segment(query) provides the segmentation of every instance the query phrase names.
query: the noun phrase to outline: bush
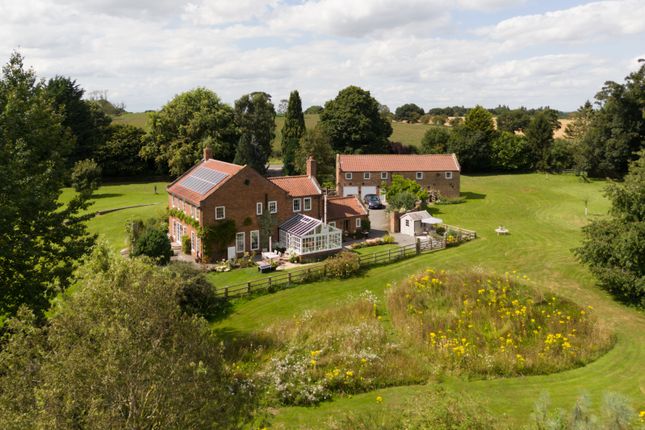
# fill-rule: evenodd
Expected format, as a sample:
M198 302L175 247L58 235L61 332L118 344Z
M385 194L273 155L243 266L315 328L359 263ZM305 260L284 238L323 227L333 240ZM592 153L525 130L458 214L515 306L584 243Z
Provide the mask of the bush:
M435 231L438 235L442 235L443 236L446 231L446 228L442 226L438 226L440 227L436 227Z
M328 276L339 278L347 278L357 273L360 269L360 257L358 254L351 252L342 252L327 259L325 264L326 266L326 272Z
M387 234L382 237L382 243L385 244L392 244L395 242L395 238L391 235Z
M85 194L90 194L100 187L102 170L94 160L81 160L76 163L73 168L71 178L72 185L77 192Z
M229 301L216 296L214 288L206 278L203 272L195 268L192 264L184 262L176 262L168 266L170 270L177 275L180 281L180 287L178 293L178 302L184 311L190 314L199 314L209 319L224 314L230 307Z
M181 242L182 246L182 251L184 254L191 255L191 239L189 235L184 235L186 236L182 236Z
M170 260L172 253L171 244L166 232L155 228L150 228L143 233L137 240L134 245L132 251L134 257L144 255L152 258L160 264L167 264Z

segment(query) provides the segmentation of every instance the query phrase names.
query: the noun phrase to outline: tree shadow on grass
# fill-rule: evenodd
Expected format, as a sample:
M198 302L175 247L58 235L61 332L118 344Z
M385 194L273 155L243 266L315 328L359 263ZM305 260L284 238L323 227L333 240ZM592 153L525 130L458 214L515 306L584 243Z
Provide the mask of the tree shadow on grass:
M460 196L468 200L473 200L484 199L486 198L486 194L477 193L471 192L462 192L461 191Z
M121 193L101 193L99 194L94 194L92 195L92 199L98 199L111 198L120 197L124 195Z

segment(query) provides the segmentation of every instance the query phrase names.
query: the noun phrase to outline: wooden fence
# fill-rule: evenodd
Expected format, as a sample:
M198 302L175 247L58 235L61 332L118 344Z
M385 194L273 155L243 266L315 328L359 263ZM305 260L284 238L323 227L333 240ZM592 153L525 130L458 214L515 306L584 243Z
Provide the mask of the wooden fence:
M270 276L249 281L215 288L216 296L231 298L241 297L263 291L276 291L280 289L288 288L293 285L323 279L326 275L326 263L315 264L302 269L287 271ZM363 268L382 264L386 264L420 254L437 251L446 247L445 239L430 239L423 241L419 240L415 243L368 254L363 254L359 256L360 267ZM459 231L464 240L473 240L476 236L476 232L451 226L448 228Z

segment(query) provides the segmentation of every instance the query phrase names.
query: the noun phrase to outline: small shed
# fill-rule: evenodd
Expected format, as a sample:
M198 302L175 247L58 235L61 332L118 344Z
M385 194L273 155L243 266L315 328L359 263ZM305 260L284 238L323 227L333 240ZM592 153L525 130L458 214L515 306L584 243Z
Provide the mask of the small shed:
M428 225L439 224L444 223L441 219L433 217L426 211L409 212L401 216L400 221L400 232L407 235L414 236L424 233Z
M327 252L342 249L342 230L324 223L320 220L301 214L297 214L286 221L279 227L280 243L283 247L287 248L288 252L294 252L298 255L303 255Z

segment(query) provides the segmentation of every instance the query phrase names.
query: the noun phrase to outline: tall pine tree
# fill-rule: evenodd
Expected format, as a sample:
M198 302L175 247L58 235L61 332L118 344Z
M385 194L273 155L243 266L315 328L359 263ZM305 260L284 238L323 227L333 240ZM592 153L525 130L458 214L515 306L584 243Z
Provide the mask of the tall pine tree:
M284 125L282 131L282 139L281 146L284 166L283 168L285 175L292 175L296 173L295 159L299 146L299 142L305 131L305 123L301 100L298 91L294 90L290 95Z

